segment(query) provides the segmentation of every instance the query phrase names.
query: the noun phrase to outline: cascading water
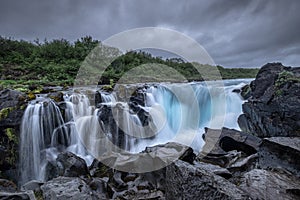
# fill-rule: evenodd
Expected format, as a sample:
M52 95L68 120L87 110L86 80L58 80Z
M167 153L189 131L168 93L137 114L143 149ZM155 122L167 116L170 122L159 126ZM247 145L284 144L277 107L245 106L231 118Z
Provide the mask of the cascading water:
M128 102L118 102L117 94L100 93L102 103L92 106L87 95L76 93L70 94L66 93L64 97L65 101L63 116L62 111L51 99L39 98L29 104L24 114L21 129L20 160L21 184L34 179L45 181L47 162L54 162L59 152L70 151L85 159L88 165L93 161L93 156L97 157L112 148L112 144L127 151L134 152L140 152L148 146L174 141L192 146L196 150L200 150L203 145L202 135L204 127L217 128L226 127L238 129L237 118L242 112L241 106L243 101L237 93L232 93L233 89L240 88L251 80L233 80L224 82L224 87L213 83L209 85L201 83L167 84L157 84L149 87L145 91L145 97L143 105L135 104L136 112L133 112ZM145 123L148 119L149 123Z
M59 109L51 100L39 98L28 105L28 106L24 114L21 126L20 158L21 180L23 183L34 178L35 179L44 180L42 166L46 163L44 163L47 152L45 150L51 147L52 134L56 128L63 125L63 119L60 113ZM63 135L66 133L62 132L61 134Z

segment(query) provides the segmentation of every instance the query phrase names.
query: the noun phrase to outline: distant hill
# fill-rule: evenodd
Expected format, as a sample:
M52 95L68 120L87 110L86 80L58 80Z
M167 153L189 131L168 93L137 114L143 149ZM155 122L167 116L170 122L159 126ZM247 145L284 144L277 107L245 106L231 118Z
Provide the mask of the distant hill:
M0 84L3 87L22 87L27 88L33 85L57 85L66 86L73 85L81 65L97 65L93 73L97 73L97 67L101 66L104 72L98 81L102 84L109 84L117 82L127 72L134 69L138 66L142 66L142 71L148 67L144 74L140 74L135 77L139 81L155 81L155 75L158 74L168 73L169 72L156 67L150 70L153 63L159 66L168 66L174 70L188 81L195 81L220 79L218 73L220 73L223 79L248 78L254 78L259 69L239 68L225 68L221 66L216 66L202 65L198 63L190 63L178 58L163 59L160 57L155 57L148 53L141 51L131 51L121 55L115 48L111 51L119 55L111 58L111 64L107 67L102 63L98 63L99 59L95 63L91 64L91 60L85 58L93 58L93 52L101 42L89 36L84 37L72 43L64 39L58 39L50 41L46 40L42 42L38 40L31 42L20 40L15 40L11 38L5 38L0 36L0 73L1 71ZM165 74L169 77L171 81L177 79L172 79L173 73ZM92 75L87 74L86 77L92 77ZM108 52L112 50L108 47Z

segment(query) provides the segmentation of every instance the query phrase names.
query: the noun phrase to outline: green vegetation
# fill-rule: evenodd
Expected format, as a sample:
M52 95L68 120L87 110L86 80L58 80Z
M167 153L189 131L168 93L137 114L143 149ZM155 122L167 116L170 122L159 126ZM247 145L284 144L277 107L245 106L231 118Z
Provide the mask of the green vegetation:
M4 109L0 110L0 120L7 118L7 117L11 111L15 110L15 108L13 107L8 107L6 108L2 108Z
M242 78L254 78L259 69L245 69L239 68L229 69L219 66L215 67L196 63L189 63L179 58L171 58L165 60L159 57L153 57L150 53L131 51L121 56L119 50L101 45L100 41L96 40L89 36L84 37L72 43L64 39L57 39L50 41L46 40L42 42L38 40L31 42L22 40L18 41L11 38L5 38L0 36L0 70L1 74L0 81L0 88L13 88L23 92L27 92L39 89L43 86L47 85L54 86L66 86L73 85L78 73L84 77L80 79L84 84L95 83L96 80L92 80L93 76L102 84L107 84L111 86L115 83L127 72L138 66L145 65L151 63L167 66L177 71L177 74L181 74L187 80L218 79L220 73L223 79ZM146 75L140 74L135 81L154 81L153 76L160 73L159 69L146 70ZM106 58L95 58L95 54L105 52ZM87 71L78 72L81 66L86 66ZM100 79L99 68L105 70Z
M283 95L283 93L282 86L289 82L292 83L299 83L300 81L300 77L295 76L295 74L293 72L284 70L280 73L279 73L274 85L275 85L275 95L278 97Z
M13 143L18 144L18 139L16 135L15 130L12 128L6 128L5 131L5 133L9 140L10 141L15 142Z

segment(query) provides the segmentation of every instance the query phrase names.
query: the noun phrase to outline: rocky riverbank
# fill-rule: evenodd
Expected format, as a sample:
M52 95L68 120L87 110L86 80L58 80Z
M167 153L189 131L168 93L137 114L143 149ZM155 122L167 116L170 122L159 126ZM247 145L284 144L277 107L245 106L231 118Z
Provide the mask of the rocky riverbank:
M31 181L20 187L16 185L17 153L19 130L22 114L31 96L11 90L3 90L0 94L0 101L1 116L0 120L1 136L1 147L2 155L0 159L1 174L0 187L0 199L119 199L300 199L300 123L300 68L292 68L283 66L279 63L272 63L262 67L254 81L241 89L241 94L249 100L243 104L243 113L239 118L239 124L242 131L225 128L218 130L206 128L203 137L206 143L198 156L190 147L175 143L169 143L145 149L145 151L135 155L137 159L143 156L145 152L150 153L153 159L164 162L175 153L180 153L179 159L158 170L145 173L122 172L107 166L95 159L89 168L83 159L70 152L61 153L48 169L48 180L44 182ZM131 166L135 164L133 159L127 159L128 155L118 154L110 157L110 166ZM138 112L136 104L143 102L142 92L137 92L135 97L131 99L131 109ZM52 93L52 97L59 101L63 98L57 93ZM144 113L139 114L143 117L148 115ZM111 112L107 107L107 113ZM110 115L106 115L108 121ZM144 122L148 123L146 117ZM62 109L63 104L59 104Z

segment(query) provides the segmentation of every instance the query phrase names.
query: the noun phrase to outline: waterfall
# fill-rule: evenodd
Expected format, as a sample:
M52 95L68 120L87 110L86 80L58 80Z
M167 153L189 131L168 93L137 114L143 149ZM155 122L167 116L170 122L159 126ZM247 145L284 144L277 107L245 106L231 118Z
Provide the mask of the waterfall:
M101 102L94 105L84 92L80 93L66 92L64 96L64 105L61 109L53 100L46 98L38 98L30 103L24 112L21 128L20 155L20 184L34 179L44 181L47 177L47 163L55 163L57 155L61 152L68 151L72 152L86 160L87 164L90 165L94 157L98 157L114 148L119 148L129 152L140 152L148 146L174 141L188 145L199 151L203 145L202 135L204 127L217 128L226 127L238 129L237 118L242 112L242 100L239 94L231 92L235 89L240 88L251 80L232 80L234 81L212 82L170 84L165 83L148 85L143 90L143 103L139 98L138 102L118 102L117 96L114 92L110 94L100 91Z
M21 180L23 183L33 178L39 180L44 180L42 169L41 169L45 161L43 157L47 156L45 150L51 147L52 134L56 128L63 125L63 119L60 113L59 109L51 100L39 98L28 105L23 116L21 127L20 157ZM64 129L60 134L65 135ZM58 129L57 131L56 131L58 136Z

